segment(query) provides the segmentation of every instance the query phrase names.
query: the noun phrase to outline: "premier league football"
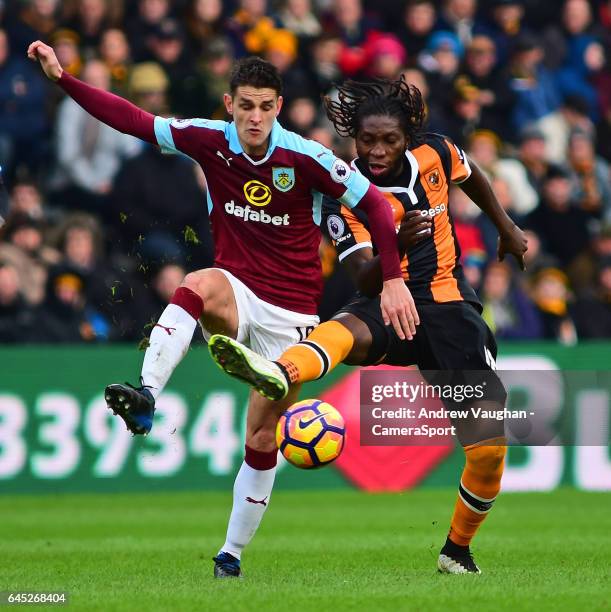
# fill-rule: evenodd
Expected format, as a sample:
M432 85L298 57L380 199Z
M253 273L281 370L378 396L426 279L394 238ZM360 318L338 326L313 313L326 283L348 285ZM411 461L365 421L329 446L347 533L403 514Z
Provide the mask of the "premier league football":
M611 521L611 1L600 0L0 0L0 606L101 611L372 610L604 610L610 607Z

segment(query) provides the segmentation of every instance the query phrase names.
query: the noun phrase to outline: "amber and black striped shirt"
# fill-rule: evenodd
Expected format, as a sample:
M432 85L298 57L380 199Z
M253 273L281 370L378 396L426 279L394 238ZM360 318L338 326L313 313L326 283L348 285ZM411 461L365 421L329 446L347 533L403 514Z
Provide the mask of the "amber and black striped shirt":
M465 153L447 138L437 134L427 133L422 144L407 151L403 174L389 187L378 186L385 196L392 209L397 229L405 212L417 208L432 221L431 235L410 249L401 262L403 275L416 303L440 303L465 300L472 303L481 311L481 305L474 291L466 280L460 262L460 250L449 208L449 183L462 183L472 174ZM350 209L336 201L325 199L323 205L323 227L333 242L340 261L359 249L367 247L373 248L366 215L357 208ZM353 162L354 167L376 185L375 177L371 176L362 162L358 159Z

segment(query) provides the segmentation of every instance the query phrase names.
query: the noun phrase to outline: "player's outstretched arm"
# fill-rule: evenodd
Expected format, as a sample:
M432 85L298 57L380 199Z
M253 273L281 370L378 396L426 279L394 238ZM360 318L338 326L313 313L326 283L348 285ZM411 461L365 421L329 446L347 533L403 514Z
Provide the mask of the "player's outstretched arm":
M374 297L380 294L383 288L383 280L382 269L379 256L374 257L371 248L362 248L349 255L343 262L359 291L369 297ZM399 255L402 259L408 250L430 235L431 222L420 214L420 210L409 210L403 216L397 237Z
M154 129L154 116L146 112L124 99L111 93L91 86L73 77L63 70L52 48L38 39L28 47L27 56L34 61L39 61L44 72L49 79L59 84L76 102L97 119L119 131L140 138L153 144L157 144Z
M391 211L387 205L385 199L375 186L371 185L359 203L360 207L367 213L372 239L378 250L383 277L383 283L381 295L381 307L383 319L386 325L392 324L400 339L411 339L416 332L416 327L419 323L419 319L412 296L402 277L394 223Z
M499 203L488 179L478 166L469 158L469 164L472 170L470 177L459 185L465 193L494 223L499 233L498 254L499 261L503 260L506 254L511 254L516 258L521 269L525 271L524 254L527 249L527 241L523 232L511 219L503 209Z

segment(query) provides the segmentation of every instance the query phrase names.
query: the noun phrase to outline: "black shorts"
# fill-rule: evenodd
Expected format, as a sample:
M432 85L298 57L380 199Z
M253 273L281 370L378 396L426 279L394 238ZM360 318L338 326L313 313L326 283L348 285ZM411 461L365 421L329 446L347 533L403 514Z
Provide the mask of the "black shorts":
M497 354L497 346L493 334L474 306L466 301L432 304L416 304L421 323L412 341L400 340L392 326L386 326L382 320L379 295L377 298L357 297L338 312L351 313L366 323L371 333L373 341L365 365L371 365L380 363L399 366L417 365L422 370L486 370L493 369Z
M362 320L368 327L372 336L372 344L364 365L386 364L396 366L406 366L417 365L421 371L437 371L436 377L440 376L439 371L448 371L459 372L470 371L493 372L496 368L497 346L494 336L474 305L466 301L416 305L421 320L413 340L400 340L392 326L386 326L383 321L380 306L380 298L369 298L362 296L356 298L339 311L352 314ZM505 392L495 374L493 378L497 391L493 394L495 401L505 401Z

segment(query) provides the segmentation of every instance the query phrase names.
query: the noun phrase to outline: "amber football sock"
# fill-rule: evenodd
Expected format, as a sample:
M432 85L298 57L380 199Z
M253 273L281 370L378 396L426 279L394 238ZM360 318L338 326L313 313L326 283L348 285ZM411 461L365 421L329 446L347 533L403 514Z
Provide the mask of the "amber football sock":
M286 350L276 362L282 367L291 384L304 383L324 376L345 359L350 352L354 343L354 338L351 332L338 321L329 321L320 325L304 340Z
M468 546L480 525L484 520L491 509L496 497L499 493L506 449L504 438L497 438L464 447L466 462L459 486L459 491L448 537L452 542L460 546Z

